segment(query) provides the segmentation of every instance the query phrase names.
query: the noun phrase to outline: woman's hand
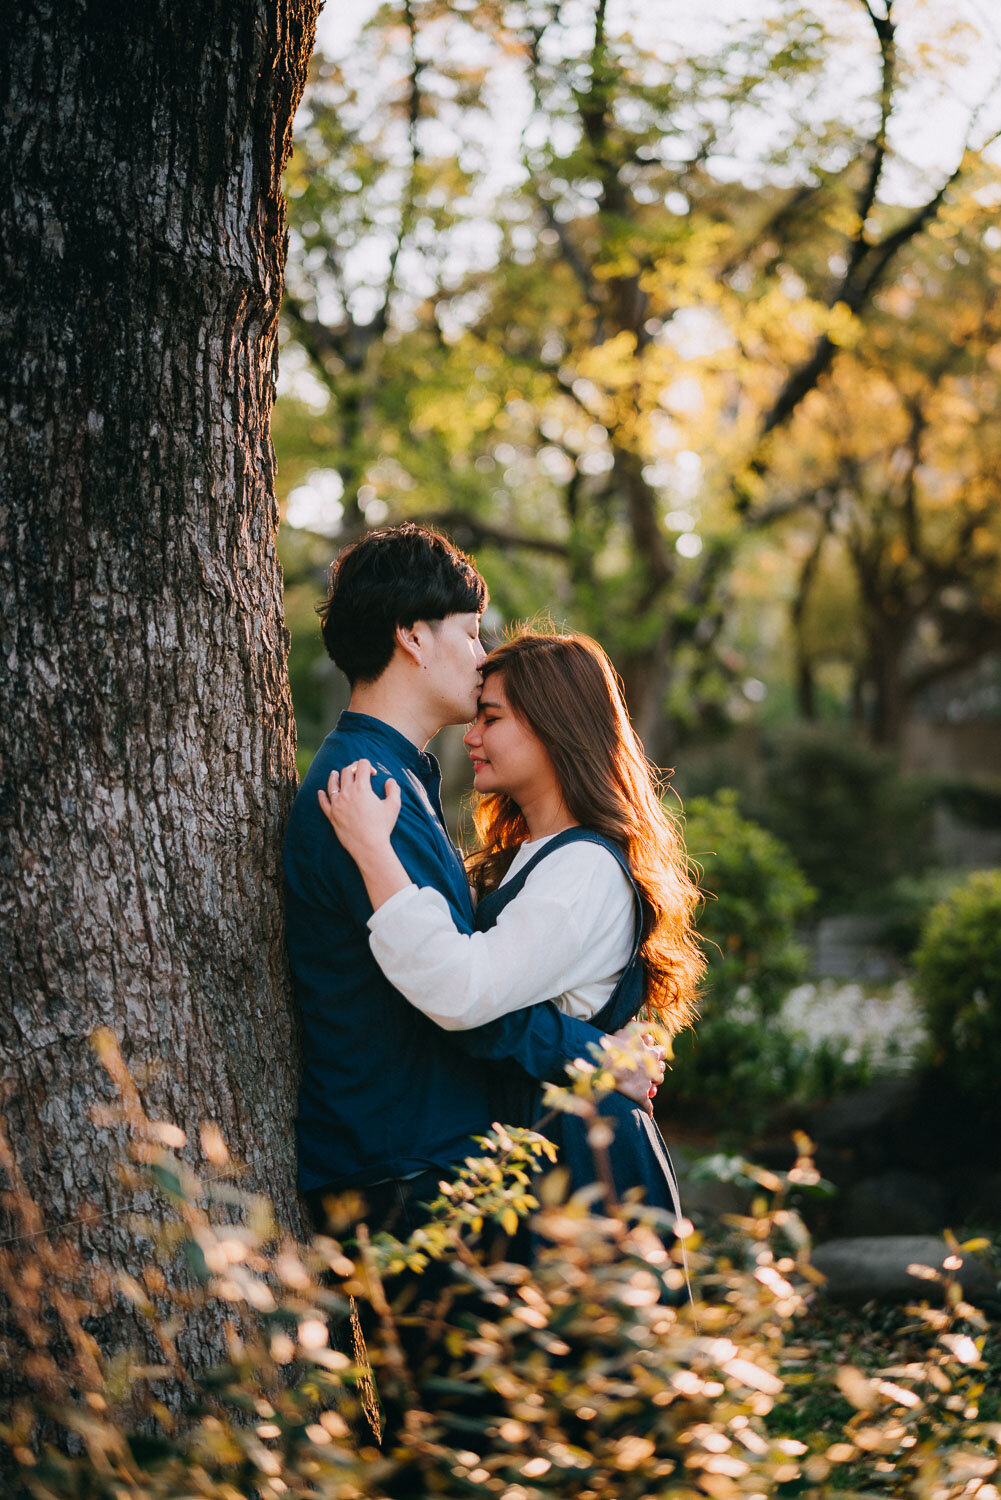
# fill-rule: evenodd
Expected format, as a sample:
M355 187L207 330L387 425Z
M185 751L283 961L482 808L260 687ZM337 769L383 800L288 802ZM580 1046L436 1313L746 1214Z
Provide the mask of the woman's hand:
M326 790L318 791L318 799L322 810L334 829L342 846L361 867L369 857L384 855L391 847L391 835L400 811L401 797L399 785L392 779L386 780L384 797L378 796L370 785L375 769L366 758L346 766L341 772L331 771Z
M650 1032L637 1033L636 1024L631 1023L619 1031L604 1037L601 1044L616 1058L613 1068L616 1079L616 1089L641 1107L649 1116L653 1116L652 1100L665 1076L667 1051Z

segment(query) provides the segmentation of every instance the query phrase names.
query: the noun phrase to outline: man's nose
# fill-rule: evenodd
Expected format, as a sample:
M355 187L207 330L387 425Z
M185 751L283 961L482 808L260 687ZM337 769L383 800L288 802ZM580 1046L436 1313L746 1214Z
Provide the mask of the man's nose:
M480 666L485 659L487 654L480 639L476 639L475 644L474 658L477 666Z

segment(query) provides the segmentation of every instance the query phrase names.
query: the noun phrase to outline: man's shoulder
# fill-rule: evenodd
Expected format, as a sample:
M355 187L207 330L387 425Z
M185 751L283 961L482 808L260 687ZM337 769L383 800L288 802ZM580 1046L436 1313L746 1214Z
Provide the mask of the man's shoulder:
M348 729L337 727L326 736L313 758L301 782L296 800L298 804L307 799L311 808L315 803L317 790L326 787L331 771L339 771L352 762L364 757L382 764L387 764L386 747L357 729ZM392 775L396 773L397 761L390 755L388 768Z
M319 806L317 792L326 788L330 774L361 758L368 758L377 769L372 784L381 796L386 780L392 777L400 785L403 795L399 827L421 825L435 814L418 779L394 749L379 736L366 734L364 726L338 726L326 736L307 769L294 800L286 836L286 850L319 835L326 844L329 825Z
M364 753L350 735L335 727L324 739L313 758L300 784L292 806L285 836L285 854L286 872L294 857L310 863L321 854L327 859L335 857L340 848L319 805L317 792L326 788L331 771L341 769Z

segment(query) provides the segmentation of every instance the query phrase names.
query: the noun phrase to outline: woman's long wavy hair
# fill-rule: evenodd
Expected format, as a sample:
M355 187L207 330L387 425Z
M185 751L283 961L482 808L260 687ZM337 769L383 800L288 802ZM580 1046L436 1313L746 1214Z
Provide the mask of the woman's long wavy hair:
M533 627L523 630L493 650L482 664L483 677L501 673L506 697L514 713L530 728L550 756L568 812L578 824L606 835L623 851L642 899L644 915L641 954L647 981L646 1011L675 1033L694 1019L696 991L706 964L692 920L701 895L691 876L679 825L663 808L652 769L629 720L617 674L605 652L595 640L579 633L561 634ZM487 793L474 800L473 817L480 847L466 860L470 880L480 896L498 885L529 830L517 804L504 793Z

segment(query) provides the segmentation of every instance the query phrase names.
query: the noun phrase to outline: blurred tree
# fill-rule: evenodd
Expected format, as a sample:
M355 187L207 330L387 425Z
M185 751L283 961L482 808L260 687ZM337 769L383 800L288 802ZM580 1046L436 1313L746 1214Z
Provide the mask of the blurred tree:
M2 30L3 296L2 562L2 860L0 894L5 932L0 1038L5 1061L4 1105L20 1168L49 1228L70 1223L86 1249L131 1270L142 1260L132 1194L105 1170L92 1106L114 1096L89 1040L99 1025L116 1032L153 1115L197 1137L200 1121L213 1121L249 1170L248 1182L274 1193L283 1220L298 1221L292 1130L296 1060L284 956L279 877L282 828L295 783L269 428L285 245L281 179L316 23L317 0L209 0L182 18L167 4L115 4L28 5ZM196 1359L202 1329L184 1334Z
M923 692L1001 650L1001 440L996 417L1001 398L1001 261L996 254L996 204L1001 198L1001 172L982 166L962 191L956 189L934 237L908 255L896 280L877 301L869 327L854 349L845 352L828 382L801 406L772 472L775 492L799 510L799 579L792 606L802 714L813 717L813 655L842 654L852 665L855 718L870 728L875 743L896 746L909 711ZM847 573L858 628L846 641L843 619L816 619L837 572Z
M409 0L382 7L348 66L320 65L303 117L303 152L290 177L294 231L288 333L306 352L328 398L312 462L337 469L344 480L345 531L401 513L431 516L486 552L501 602L519 612L547 599L604 638L624 673L637 727L654 744L665 700L695 716L724 696L731 673L722 652L733 557L739 544L798 507L799 497L772 494L771 473L783 449L776 436L875 318L875 298L912 244L942 216L974 154L910 209L895 207L884 180L901 73L892 5L853 7L869 29L877 82L869 122L846 118L840 97L822 109L822 82L845 46L836 24L785 0L767 21L734 25L721 48L706 53L609 29L604 0L567 6ZM505 96L524 114L519 170L505 172L490 144L503 124ZM373 116L371 79L392 107Z

